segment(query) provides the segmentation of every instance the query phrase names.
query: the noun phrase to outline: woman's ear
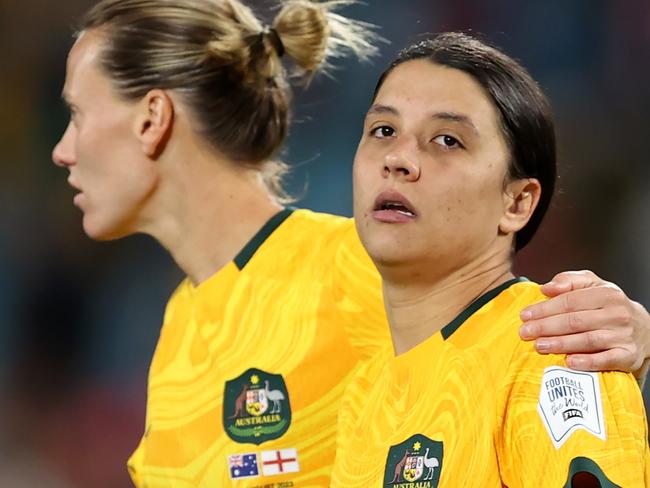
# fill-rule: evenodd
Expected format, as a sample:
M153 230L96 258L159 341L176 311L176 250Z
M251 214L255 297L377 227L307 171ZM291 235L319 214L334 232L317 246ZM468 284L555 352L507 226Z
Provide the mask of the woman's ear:
M139 103L135 129L136 135L140 141L143 152L150 158L157 158L164 148L171 133L174 114L174 105L172 100L163 89L154 89L149 91Z
M504 212L499 223L499 231L503 234L512 234L517 232L525 226L531 217L539 201L541 194L541 186L538 180L534 178L514 179L507 184L503 194L504 204Z

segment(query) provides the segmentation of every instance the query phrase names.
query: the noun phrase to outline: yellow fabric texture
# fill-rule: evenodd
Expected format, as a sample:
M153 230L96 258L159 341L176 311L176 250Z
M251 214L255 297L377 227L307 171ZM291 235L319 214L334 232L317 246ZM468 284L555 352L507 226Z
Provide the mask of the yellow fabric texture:
M582 457L591 459L611 482L624 488L650 486L646 418L638 385L631 375L617 372L597 373L593 382L599 381L604 412L606 440L582 429L573 431L563 445L556 449L538 411L544 369L553 366L565 366L563 355L537 355L532 344L521 341L518 335L520 311L526 306L544 299L536 283L520 282L511 285L472 314L445 340L441 331L401 356L379 356L363 366L348 387L342 405L332 486L338 488L367 487L414 488L457 487L563 487L568 482L570 461ZM417 455L422 456L440 477L427 479L428 468L421 461L422 471L405 471L410 466L416 466ZM436 462L432 458L433 446L428 440L443 443ZM387 463L391 446L397 454L392 464ZM417 441L403 447L398 445L416 435ZM398 467L395 463L401 453L409 451ZM425 446L432 452L423 453Z
M340 401L345 388L361 360L369 358L391 343L382 302L378 274L359 242L352 220L297 209L268 236L241 270L232 262L198 287L184 280L170 298L149 374L145 435L127 464L135 486L140 488L251 487L328 487L335 451L335 432ZM241 397L247 408L267 409L264 418L276 408L283 420L290 409L290 426L281 436L261 443L235 441L225 432L225 422L237 408L224 409L225 383L237 378L251 368L282 377L286 389L280 388L277 379L271 379L271 387L290 399L273 405L273 390L262 397ZM295 450L300 471L264 476L259 458L261 451ZM258 476L233 479L228 456L256 453L260 467ZM263 385L265 376L255 373L240 378L248 389ZM257 418L244 410L241 403L239 413L241 424Z

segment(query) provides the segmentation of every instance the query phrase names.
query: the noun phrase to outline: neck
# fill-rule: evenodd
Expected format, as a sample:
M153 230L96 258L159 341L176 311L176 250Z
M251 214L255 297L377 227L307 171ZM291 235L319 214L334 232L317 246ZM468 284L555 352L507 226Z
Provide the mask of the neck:
M510 268L511 264L509 258L500 253L479 264L472 263L454 271L443 277L428 282L422 279L416 280L401 280L387 279L384 275L383 284L384 299L396 356L404 353L430 337L450 322L472 302L486 292L513 278Z
M171 254L176 262L195 285L200 284L230 262L242 248L268 220L282 208L264 184L259 172L217 157L209 150L201 151L193 148L185 153L179 150L174 151L167 163L162 162L162 176L155 200L143 226L145 231L158 240Z

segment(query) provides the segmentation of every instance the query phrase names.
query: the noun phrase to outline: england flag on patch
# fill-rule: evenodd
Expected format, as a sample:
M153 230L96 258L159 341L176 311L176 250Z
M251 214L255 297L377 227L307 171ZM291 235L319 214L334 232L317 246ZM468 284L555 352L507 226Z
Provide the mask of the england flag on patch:
M265 476L286 474L285 473L299 472L299 466L297 452L296 448L290 448L288 449L262 451L261 455L262 471Z
M255 477L259 475L259 471L257 458L257 454L252 453L248 454L237 454L228 456L228 462L231 479Z

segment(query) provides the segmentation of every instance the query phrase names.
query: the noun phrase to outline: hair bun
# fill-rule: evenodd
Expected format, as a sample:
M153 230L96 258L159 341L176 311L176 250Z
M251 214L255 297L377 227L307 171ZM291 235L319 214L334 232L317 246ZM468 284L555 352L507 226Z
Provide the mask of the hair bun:
M285 53L285 48L279 34L275 28L271 27L269 28L265 28L262 35L267 37L273 46L275 50L278 57L282 58Z

